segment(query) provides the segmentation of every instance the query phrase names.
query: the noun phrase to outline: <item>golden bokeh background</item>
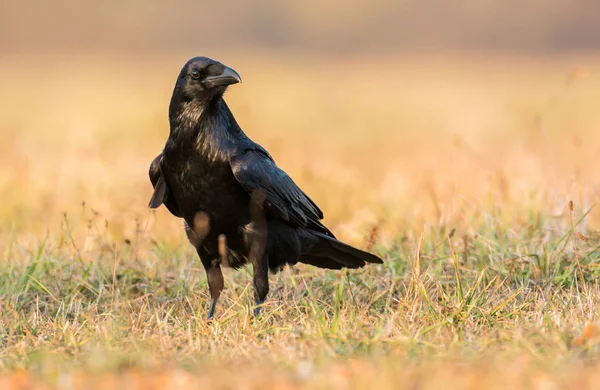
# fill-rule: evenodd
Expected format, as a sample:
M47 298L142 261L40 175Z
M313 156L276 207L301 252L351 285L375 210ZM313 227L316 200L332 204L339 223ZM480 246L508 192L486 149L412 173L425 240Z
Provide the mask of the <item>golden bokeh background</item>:
M180 67L193 55L210 56L238 70L244 83L230 87L225 97L246 134L269 150L277 162L323 208L326 223L342 240L385 253L388 268L368 274L391 295L412 276L391 274L391 262L419 264L423 239L436 253L440 237L456 236L449 249L451 257L488 227L515 245L515 260L527 257L520 235L543 224L540 248L553 243L600 200L600 2L585 0L470 1L367 1L241 2L128 0L119 2L12 0L0 2L0 247L7 275L40 259L61 267L60 281L70 277L63 264L77 264L88 272L87 264L114 265L113 295L117 270L139 271L168 284L189 270L177 258L182 252L190 264L196 256L186 241L181 222L162 208L152 213L146 206L152 192L147 173L150 162L161 150L168 135L167 105ZM503 358L498 368L477 363L472 371L447 362L408 366L402 378L421 378L432 386L447 380L475 388L478 383L506 384L504 370L519 365L519 383L526 387L531 376L546 384L553 369ZM0 365L5 383L17 386L32 380L25 372L13 371L39 346L60 351L72 344L77 359L88 344L73 330L73 342L58 337L70 325L50 323L46 327L55 339L47 342L26 336L6 336L7 355L14 356ZM195 331L226 344L249 340L226 356L246 359L265 348L279 358L298 340L277 328L286 344L252 335L255 329L240 319L241 327L211 328L203 323ZM140 310L136 296L104 315L102 307L73 292L72 299L90 306L90 319L83 326L100 345L119 344L101 332L108 317L122 318L139 312L138 325L158 321L163 307L150 293ZM365 378L393 384L395 355L389 355L378 368L362 360L322 366L314 383L342 389L361 379L353 365L367 371ZM600 211L593 209L576 228L587 241L569 246L569 257L594 248L600 238ZM594 319L595 296L590 286L586 303L569 315L557 303L551 317L580 328ZM412 308L403 300L385 316L395 326L392 341L410 340ZM169 336L151 337L142 325L127 337L148 341L160 359L177 360ZM212 350L183 326L175 329L188 354ZM320 332L312 319L301 317L310 341L299 345L307 351L330 351L316 341ZM264 366L272 388L294 388L294 380L280 373L276 363ZM576 379L593 383L593 373L581 364L562 377L564 385ZM496 300L530 299L499 279ZM488 345L502 326L479 332L475 319L470 325L479 345ZM226 274L227 282L236 286L225 306L244 311L230 301L244 298L241 279ZM251 365L236 379L262 386L264 379ZM454 346L455 334L432 332L430 344ZM63 291L41 279L41 297L58 306L53 291ZM7 318L21 318L10 304L19 294L0 296ZM551 344L563 358L567 353L559 341L566 331L557 325ZM510 313L503 336L510 338L522 324ZM186 318L200 324L202 295ZM542 318L545 307L537 300L526 318ZM196 265L189 278L196 291L204 274ZM324 274L299 274L315 285ZM176 252L160 269L165 248ZM376 321L366 315L359 317L366 329ZM23 318L39 321L38 312L32 309ZM222 362L210 367L225 373ZM25 281L25 297L33 282ZM430 375L430 370L441 370L442 376ZM330 376L346 382L328 382Z

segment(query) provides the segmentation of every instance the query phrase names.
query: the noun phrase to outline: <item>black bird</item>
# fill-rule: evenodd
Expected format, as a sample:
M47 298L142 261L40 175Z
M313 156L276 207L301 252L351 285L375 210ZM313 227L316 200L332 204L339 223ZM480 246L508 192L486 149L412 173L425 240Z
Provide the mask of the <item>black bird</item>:
M275 273L287 264L293 265L299 262L327 269L360 268L367 263L383 263L379 257L352 247L338 240L322 223L323 213L317 206L274 161L265 149L248 138L238 124L223 98L226 87L242 81L236 71L210 58L196 57L189 60L182 69L177 79L169 107L170 133L162 153L151 162L149 173L154 190L149 206L156 209L163 203L172 214L185 220L184 227L189 240L196 249L206 271L211 297L208 318L213 318L217 301L224 286L221 266L240 268L248 262L252 264L254 273L253 280L257 316L269 290L268 270Z

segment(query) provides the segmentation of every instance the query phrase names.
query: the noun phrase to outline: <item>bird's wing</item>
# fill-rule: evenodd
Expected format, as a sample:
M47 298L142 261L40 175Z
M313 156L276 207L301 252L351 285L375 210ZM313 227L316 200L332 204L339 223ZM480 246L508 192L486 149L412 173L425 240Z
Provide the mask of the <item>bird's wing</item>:
M149 170L149 174L150 180L154 188L154 191L150 200L149 205L150 208L154 209L158 208L161 204L165 204L168 210L174 215L178 217L182 217L174 198L171 196L169 188L161 168L163 156L161 152L151 163Z
M333 235L320 221L323 217L323 213L313 201L300 189L286 173L277 166L271 156L261 146L255 145L240 149L230 157L231 168L236 179L251 196L261 192L264 196L263 207L267 214L274 218L289 222L297 226L310 228L333 237Z
M163 176L161 171L162 153L151 162L149 169L149 174L150 180L154 189L152 196L149 203L149 207L154 209L159 207L163 203L167 196L167 192L166 183Z

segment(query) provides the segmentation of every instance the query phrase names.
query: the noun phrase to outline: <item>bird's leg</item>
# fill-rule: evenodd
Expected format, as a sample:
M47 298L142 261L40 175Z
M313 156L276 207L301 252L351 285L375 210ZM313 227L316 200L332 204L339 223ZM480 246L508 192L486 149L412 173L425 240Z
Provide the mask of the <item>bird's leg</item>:
M208 313L208 318L209 320L213 319L216 306L219 297L224 286L224 282L223 275L221 269L219 265L211 265L205 266L211 298L210 305Z
M265 250L267 245L268 227L263 208L265 197L264 192L259 190L252 193L250 207L253 229L249 254L249 258L254 270L253 282L256 306L254 310L254 316L258 317L262 305L269 291L268 272L268 255Z
M202 245L203 240L208 233L210 228L208 215L202 211L195 214L193 221L188 224L187 220L184 222L185 232L191 244L195 247L200 258L204 266L207 276L208 283L210 291L211 299L208 315L209 321L213 318L218 299L224 286L223 276L218 262L213 261L206 249Z
M268 270L268 256L260 256L253 264L254 271L253 282L254 291L255 299L256 306L253 313L256 318L259 315L261 307L264 302L269 291Z

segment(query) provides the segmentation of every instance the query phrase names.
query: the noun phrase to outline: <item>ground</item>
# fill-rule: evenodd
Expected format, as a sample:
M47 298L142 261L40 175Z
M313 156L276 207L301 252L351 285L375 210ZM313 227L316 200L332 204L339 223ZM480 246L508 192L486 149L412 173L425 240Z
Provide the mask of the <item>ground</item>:
M404 388L591 388L599 379L597 334L600 212L594 206L599 197L600 125L600 58L592 55L517 57L460 54L441 56L334 58L248 53L185 53L158 58L128 55L45 57L46 68L39 69L40 57L11 56L0 63L0 197L0 306L0 383L2 388L141 388ZM299 266L270 277L271 293L261 318L251 318L251 272L226 272L226 288L213 323L206 322L208 295L204 270L184 236L182 223L163 208L153 212L146 208L151 192L146 170L168 135L167 106L178 69L193 54L211 55L238 70L244 83L232 87L225 97L244 130L270 151L277 162L324 210L326 224L345 241L379 254L386 264L338 273Z

